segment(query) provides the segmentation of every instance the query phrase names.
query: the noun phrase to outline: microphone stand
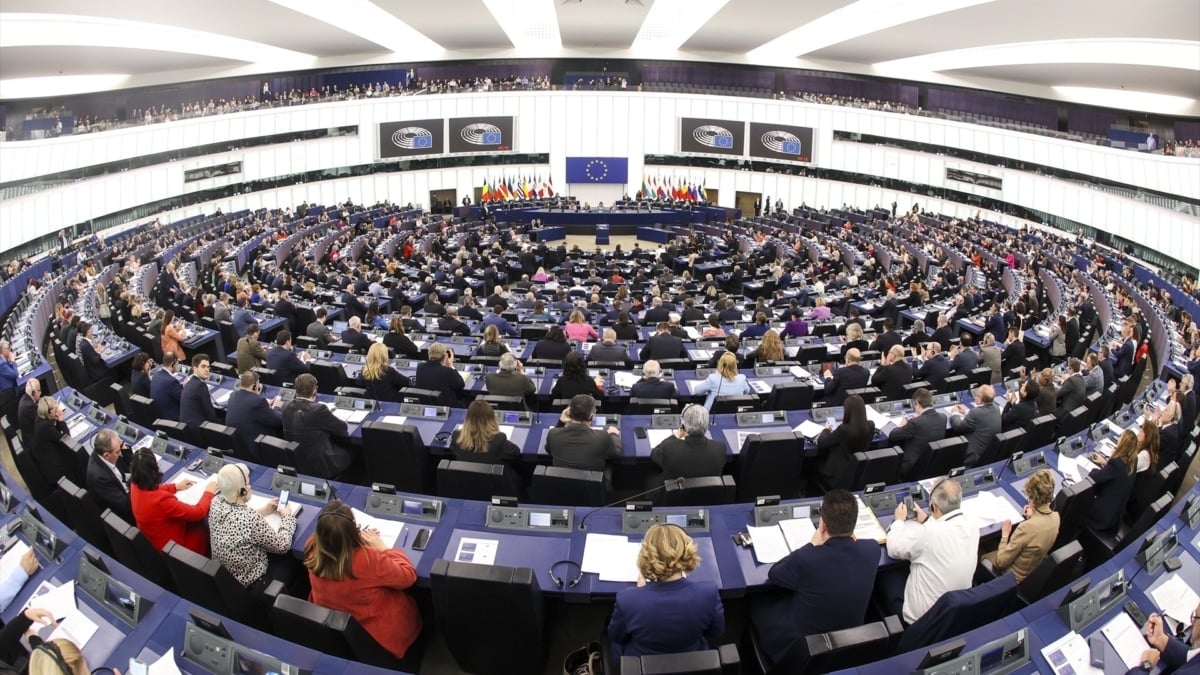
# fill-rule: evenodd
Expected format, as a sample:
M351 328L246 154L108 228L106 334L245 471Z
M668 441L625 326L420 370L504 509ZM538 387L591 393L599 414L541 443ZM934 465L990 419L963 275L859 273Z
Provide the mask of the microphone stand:
M586 531L586 522L589 517L595 513L604 509L622 505L637 498L664 490L670 486L681 487L684 481L683 477L678 477L674 479L666 481L661 485L649 489L594 509L585 515L580 521L579 530Z

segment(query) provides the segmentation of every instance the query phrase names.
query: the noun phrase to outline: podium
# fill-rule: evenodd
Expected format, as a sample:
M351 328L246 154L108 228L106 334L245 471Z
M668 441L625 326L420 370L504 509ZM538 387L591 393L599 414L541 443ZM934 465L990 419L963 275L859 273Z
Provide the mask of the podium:
M610 228L608 224L596 224L595 241L596 245L608 245L610 242Z

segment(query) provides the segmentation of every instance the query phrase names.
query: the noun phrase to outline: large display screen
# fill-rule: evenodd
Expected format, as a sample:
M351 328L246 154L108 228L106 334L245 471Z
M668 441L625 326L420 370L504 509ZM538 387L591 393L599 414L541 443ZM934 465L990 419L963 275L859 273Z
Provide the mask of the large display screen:
M812 162L813 132L812 128L769 123L751 122L750 127L750 155L755 157L806 162Z
M486 117L451 118L449 122L449 153L480 153L504 151L512 151L515 146L513 129L515 119L511 116L492 116Z
M743 155L745 147L745 123L739 121L680 117L680 151L685 152L734 155Z
M441 154L445 152L444 132L444 119L425 119L380 123L379 128L379 158L389 158Z

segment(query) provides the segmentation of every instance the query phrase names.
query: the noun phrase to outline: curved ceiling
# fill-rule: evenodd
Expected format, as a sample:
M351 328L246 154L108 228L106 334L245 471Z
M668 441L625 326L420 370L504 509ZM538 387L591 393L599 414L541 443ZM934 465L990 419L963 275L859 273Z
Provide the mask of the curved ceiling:
M655 58L742 63L857 73L988 89L1015 94L1092 103L1108 89L1107 106L1169 114L1200 115L1200 2L1155 2L1133 7L1117 0L818 0L306 0L127 0L117 3L76 0L6 0L0 10L0 99L54 95L200 79L351 65L490 58ZM99 74L106 78L71 77Z

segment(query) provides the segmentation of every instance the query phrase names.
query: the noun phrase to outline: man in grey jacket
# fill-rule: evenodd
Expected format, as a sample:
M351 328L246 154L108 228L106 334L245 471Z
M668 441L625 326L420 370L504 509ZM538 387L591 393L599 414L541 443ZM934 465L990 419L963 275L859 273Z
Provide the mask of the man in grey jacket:
M951 426L954 431L967 437L968 445L964 464L969 467L978 465L996 443L996 437L1001 431L1001 412L994 402L995 391L991 385L982 385L975 390L975 406L968 412L962 404L954 406L951 418Z

